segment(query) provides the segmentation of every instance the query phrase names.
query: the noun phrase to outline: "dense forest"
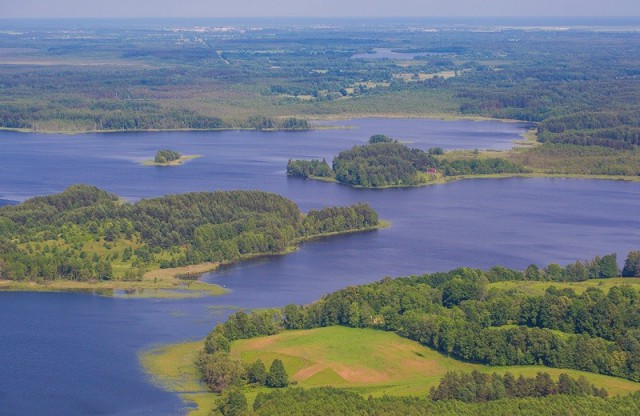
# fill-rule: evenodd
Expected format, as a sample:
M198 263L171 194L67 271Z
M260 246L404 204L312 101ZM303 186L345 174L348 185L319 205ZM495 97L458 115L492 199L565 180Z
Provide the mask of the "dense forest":
M233 407L221 406L224 415L254 414L260 416L283 414L294 416L321 416L329 414L338 414L348 416L375 416L379 415L400 416L411 416L440 415L444 416L549 415L582 415L601 416L618 415L631 416L640 413L640 395L636 394L621 398L606 399L584 395L555 395L544 397L505 399L480 403L467 403L459 401L434 401L427 398L386 396L379 398L366 398L357 393L330 387L307 389L296 388L264 394L259 394L253 405L253 413L246 413L248 408L246 404ZM237 413L232 413L229 409L234 409Z
M600 146L620 149L631 150L640 145L640 111L630 111L628 112L582 112L569 115L549 118L540 123L538 127L538 140L542 142L572 144L586 146Z
M0 207L0 278L14 280L33 280L42 281L58 279L80 280L103 279L138 279L144 270L159 267L175 267L206 262L234 261L250 255L282 253L300 241L317 235L373 228L378 224L377 214L366 204L358 204L348 207L328 207L302 214L293 202L275 194L257 191L237 191L181 194L143 200L134 204L123 202L116 196L94 187L76 184L59 194L32 198L19 205Z
M556 289L552 282L574 282L640 274L640 251L633 251L628 254L622 274L618 267L616 255L612 254L562 266L552 264L544 268L532 265L522 272L497 266L485 271L476 269L460 268L450 271L394 279L386 278L378 282L343 289L324 296L321 300L305 306L289 305L281 309L248 313L238 312L231 315L226 322L216 326L207 339L207 344L227 345L235 340L276 334L284 330L309 329L336 325L392 331L460 360L497 366L514 365L542 365L550 367L575 369L640 381L640 292L628 285L609 286L607 291L597 287L590 287L580 294L571 289ZM533 379L471 374L451 374L430 394L433 400L457 400L473 402L563 394L606 396L606 392L592 386L584 380L563 376L556 383L542 373ZM493 287L490 283L531 280L549 282L547 290L539 295ZM259 413L262 397L254 409ZM280 396L268 395L275 400Z
M426 152L419 149L411 148L383 135L374 135L369 139L368 144L354 147L352 149L340 152L333 160L331 169L325 160L289 160L287 166L287 175L308 178L334 178L337 182L354 186L375 187L414 186L433 181L440 177L451 177L465 175L499 174L510 173L524 173L527 169L504 158L476 158L467 160L459 159L450 160L445 157L435 157L445 154L441 148L432 148Z
M430 168L435 167L435 159L425 152L418 149L412 149L402 144L395 142L375 142L376 136L373 136L367 145L361 146L354 146L352 149L340 152L333 160L333 168L336 180L341 183L366 187L416 185L425 181L417 172L425 172Z

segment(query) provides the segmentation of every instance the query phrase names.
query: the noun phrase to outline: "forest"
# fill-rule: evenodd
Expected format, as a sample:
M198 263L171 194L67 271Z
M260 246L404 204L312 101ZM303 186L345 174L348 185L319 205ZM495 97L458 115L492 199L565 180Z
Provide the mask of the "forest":
M19 281L30 280L40 282L58 279L82 281L119 279L137 280L146 270L191 265L206 262L229 262L252 256L284 253L300 241L320 235L376 228L378 216L366 203L345 207L328 207L303 214L293 202L275 194L257 191L200 192L146 199L134 204L122 201L117 196L92 186L74 185L59 194L35 197L15 206L0 207L0 278Z
M7 23L7 33L0 34L0 40L7 50L0 61L0 86L4 94L0 106L0 127L47 131L125 130L134 129L215 129L219 128L306 129L310 118L359 115L478 116L541 122L540 131L550 141L623 147L637 145L639 64L638 33L620 30L594 31L587 27L558 30L505 27L498 30L480 30L469 22L456 28L432 22L392 23L339 21L326 28L280 21L262 28L230 21L223 32L216 25L200 27L130 27L124 21L104 27L84 27L73 33L50 21L32 27L19 22ZM389 49L392 54L387 59L376 58L374 51L381 48Z
M385 187L415 186L432 182L440 178L466 175L515 174L528 172L525 168L504 158L447 159L445 156L439 157L445 153L441 148L431 148L427 152L407 146L383 135L373 135L365 145L355 146L351 149L340 152L333 160L331 168L325 160L289 160L287 166L287 175L308 178L334 178L337 182L349 185L368 188Z
M461 361L499 366L540 365L552 368L574 369L640 381L640 292L631 285L617 284L604 287L589 287L581 293L566 288L557 289L553 282L575 282L640 275L640 250L628 253L622 271L618 266L616 255L612 254L562 266L552 264L542 268L532 265L522 272L497 266L485 271L463 267L449 271L394 279L386 278L377 282L338 290L309 305L288 305L283 308L248 313L243 311L232 314L226 322L217 325L209 335L202 354L222 357L219 345L226 349L235 340L274 335L287 330L301 330L339 325L354 328L368 328L393 332ZM563 375L556 383L541 371L535 378L515 378L509 373L502 375L449 373L431 393L430 399L394 399L401 407L404 400L420 400L425 412L439 408L436 402L454 400L473 403L508 400L506 407L537 406L524 398L563 395L607 397L606 391L592 386L586 381ZM333 409L351 409L338 398L342 393L337 389L298 392L289 390L256 397L254 409L258 415L263 404L302 395L311 403L315 394L336 396ZM612 411L618 405L636 407L640 405L637 394L623 399L587 399L586 409L598 414L609 406ZM530 280L546 282L548 286L543 294L532 294L512 289L503 289L491 283ZM217 392L241 386L248 378L237 361L236 381L216 385ZM201 370L205 373L212 368L201 360ZM482 412L484 404L468 408ZM566 400L547 398L551 404Z

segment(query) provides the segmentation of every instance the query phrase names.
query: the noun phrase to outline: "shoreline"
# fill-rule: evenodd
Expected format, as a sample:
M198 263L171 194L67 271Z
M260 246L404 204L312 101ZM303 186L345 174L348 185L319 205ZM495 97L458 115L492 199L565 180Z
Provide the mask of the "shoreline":
M208 132L231 131L292 132L300 132L313 130L334 129L350 129L350 126L312 125L307 129L284 129L280 128L260 129L241 127L228 127L204 129L186 128L164 129L140 129L118 130L36 130L29 128L14 128L0 127L0 132L4 131L20 133L31 133L47 135L52 134L71 135L94 134L131 133L158 132ZM343 114L317 115L305 115L308 119L310 123L317 122L369 119L418 119L448 121L495 121L507 123L525 123L534 125L536 123L528 121L512 119L503 119L480 116L469 116L443 113L423 114L383 113L364 114L360 113L354 114ZM293 117L304 117L302 115Z
M259 253L241 256L233 260L218 262L208 262L176 268L154 269L145 273L142 280L136 281L113 280L101 281L88 281L54 280L41 283L29 281L0 280L0 292L45 292L49 293L62 292L94 294L101 296L129 299L151 298L160 299L174 299L197 298L212 296L220 296L230 292L226 288L215 284L204 282L199 279L202 274L214 271L223 266L261 258L283 256L299 249L302 243L328 237L377 230L387 228L393 225L388 221L380 220L376 226L350 230L317 234L306 238L296 239L283 251L275 253Z
M358 185L352 185L339 182L335 178L310 176L308 177L297 177L304 180L312 180L321 182L332 183L357 189L375 190L382 189L405 188L418 188L435 185L443 185L461 180L482 179L498 179L521 178L527 178L531 179L540 178L571 179L600 180L605 180L629 182L640 182L640 176L606 175L568 174L536 173L506 173L504 174L488 174L466 175L443 177L425 183L413 185L389 185L378 187L366 187ZM296 176L289 176L293 178Z
M189 341L160 345L138 351L138 360L147 377L152 384L170 393L178 396L185 404L184 415L191 416L207 416L214 407L219 395L209 391L200 379L195 361L199 353L203 348L205 339L194 341Z
M128 299L150 298L169 299L179 299L212 296L218 296L226 294L228 290L218 285L195 280L189 280L180 277L186 275L198 275L218 269L220 263L209 263L195 265L171 269L155 269L145 273L142 279L137 281L112 280L102 281L90 281L54 280L42 283L26 281L0 280L0 292L46 292L51 293L64 292L94 294L101 296Z

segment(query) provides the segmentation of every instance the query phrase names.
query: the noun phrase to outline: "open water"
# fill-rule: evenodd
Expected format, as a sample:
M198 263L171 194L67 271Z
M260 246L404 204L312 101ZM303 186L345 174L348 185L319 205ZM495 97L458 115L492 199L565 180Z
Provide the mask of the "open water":
M459 181L450 184L407 189L359 190L340 185L286 177L285 169L288 158L331 158L341 150L364 143L371 134L384 133L420 148L507 149L527 125L495 122L366 119L336 122L353 128L299 132L259 132L249 131L91 134L67 136L0 132L3 162L0 166L0 200L21 201L32 196L59 192L73 183L93 184L132 201L170 193L240 189L259 189L279 193L295 201L303 211L324 206L367 202L393 225L387 229L305 242L298 251L285 256L240 263L206 275L202 279L227 286L232 293L218 298L175 300L131 300L70 293L0 293L0 415L179 415L185 406L178 397L153 386L138 364L138 353L154 345L200 338L229 313L225 306L252 308L311 302L323 294L350 285L374 281L380 278L446 270L459 266L486 268L498 264L521 269L530 264L566 263L616 251L621 262L630 250L640 248L640 183L560 179L504 179ZM177 167L150 167L139 164L163 148L204 156Z

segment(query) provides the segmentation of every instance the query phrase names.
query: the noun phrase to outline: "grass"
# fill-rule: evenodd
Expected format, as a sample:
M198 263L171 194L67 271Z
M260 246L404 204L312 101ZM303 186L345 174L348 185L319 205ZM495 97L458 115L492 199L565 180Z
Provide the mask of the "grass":
M336 326L304 331L289 331L273 336L233 342L232 355L247 363L261 358L268 367L273 359L278 358L282 360L291 378L302 387L312 387L328 385L347 388L364 394L376 396L391 395L426 395L431 387L436 386L443 375L448 371L477 371L502 374L508 371L515 375L535 376L539 371L544 371L556 378L563 372L573 377L585 376L591 383L607 389L611 395L626 394L640 390L640 384L613 377L566 369L557 369L540 366L514 366L496 367L462 362L441 354L416 342L400 337L393 333L368 329L357 329Z
M181 279L177 276L184 275L195 275L215 270L220 263L203 263L198 265L167 269L156 269L145 273L141 280L129 281L119 279L107 280L74 281L70 280L53 280L40 282L26 281L0 280L0 291L62 292L79 292L94 293L105 296L114 296L122 298L173 298L171 299L217 296L227 293L227 290L217 285L194 280ZM113 266L115 271L127 265L114 261ZM96 250L103 246L97 243Z
M123 298L187 298L211 296L218 296L228 292L223 288L217 285L196 281L187 281L172 277L158 278L144 278L140 281L130 281L116 280L100 281L96 280L88 281L54 280L41 283L25 281L0 280L0 291L58 292L79 292L94 293L106 296L115 296Z
M559 289L572 289L579 294L583 292L590 287L596 287L607 293L611 287L623 285L630 285L636 289L640 289L640 277L638 278L620 278L598 279L593 279L581 282L560 282L538 281L516 281L496 282L491 284L490 287L506 290L513 290L525 293L531 295L543 295L548 287L553 286Z
M260 359L269 367L271 362L277 358L282 360L291 380L298 386L308 388L328 385L378 397L383 395L404 396L426 395L447 371L477 371L503 374L509 371L516 376L522 375L532 377L542 370L556 379L562 372L574 377L585 376L590 383L606 388L610 395L625 395L640 390L640 384L624 379L567 369L558 369L540 366L512 366L496 367L462 362L390 332L368 329L358 329L334 326L326 328L298 331L286 331L277 335L232 342L232 356L247 363ZM207 391L200 382L195 360L203 345L202 340L154 348L141 354L140 361L156 385L176 393L196 407L189 409L188 416L208 415L215 404L216 395ZM244 391L251 406L258 392L271 391L267 388L247 386Z
M215 404L216 395L208 391L206 387L199 381L199 375L195 363L197 356L203 345L203 340L190 342L155 348L141 353L139 357L141 363L146 372L151 376L153 383L168 391L179 393L181 398L192 405L185 409L188 416L207 416Z

